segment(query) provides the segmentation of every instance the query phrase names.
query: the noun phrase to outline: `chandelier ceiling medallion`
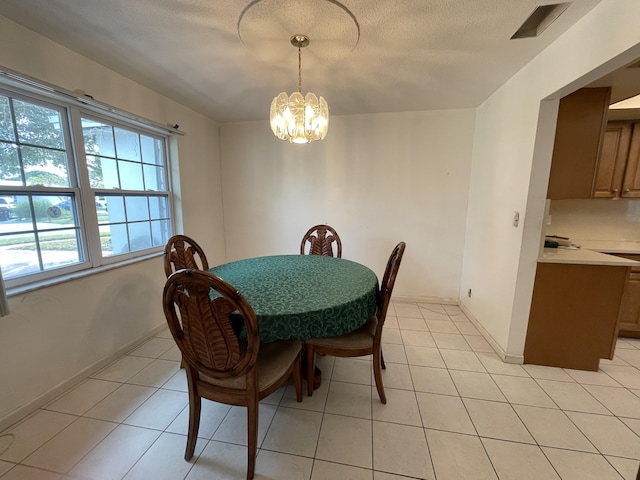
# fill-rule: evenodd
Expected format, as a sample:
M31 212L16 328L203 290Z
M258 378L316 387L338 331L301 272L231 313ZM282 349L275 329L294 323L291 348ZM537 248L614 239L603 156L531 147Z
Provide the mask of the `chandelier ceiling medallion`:
M303 96L302 91L301 56L301 49L309 45L310 41L306 35L298 34L291 37L290 41L292 45L298 49L298 91L288 96L286 92L282 92L273 99L270 110L270 123L273 133L279 138L293 143L302 144L324 139L328 131L329 117L329 111L327 103L322 96L318 98L315 94L310 92Z
M278 138L294 143L307 143L324 139L328 131L329 109L325 99L310 92L304 95L302 91L302 49L308 46L313 38L313 46L305 52L305 64L320 72L319 79L326 78L326 70L322 70L323 66L336 62L347 56L357 46L360 36L359 24L351 11L337 0L252 0L243 10L238 21L238 35L245 47L266 64L279 66L289 64L291 59L291 45L298 49L298 91L288 95L285 91L278 94L271 103L270 116L271 129Z

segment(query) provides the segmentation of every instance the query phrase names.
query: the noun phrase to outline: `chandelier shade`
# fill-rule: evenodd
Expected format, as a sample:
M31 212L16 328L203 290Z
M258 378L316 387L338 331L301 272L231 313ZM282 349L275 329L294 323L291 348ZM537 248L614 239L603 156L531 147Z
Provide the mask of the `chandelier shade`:
M327 103L322 96L318 97L313 93L308 93L305 97L299 92L294 92L289 96L286 92L282 92L272 100L270 112L271 129L278 138L294 143L307 143L325 138L328 130L329 116Z
M270 123L273 133L279 138L293 143L302 144L324 139L328 131L329 117L328 104L322 96L318 98L314 93L308 92L306 96L302 96L301 63L301 49L309 44L309 39L304 35L294 35L290 40L292 45L298 48L298 91L289 95L285 92L281 92L272 101L270 111Z

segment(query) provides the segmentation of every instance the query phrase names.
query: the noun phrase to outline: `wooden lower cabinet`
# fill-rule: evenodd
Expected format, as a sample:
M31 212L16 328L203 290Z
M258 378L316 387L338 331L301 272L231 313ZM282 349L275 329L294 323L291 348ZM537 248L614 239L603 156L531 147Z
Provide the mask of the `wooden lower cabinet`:
M597 371L601 358L612 359L618 334L618 316L624 290L631 267L621 266L549 263L539 262L537 268L524 352L524 363L593 371Z
M621 302L619 336L623 337L640 338L640 266L638 267L632 267L626 282ZM613 255L633 260L640 261L640 255L636 254L613 254Z
M619 336L624 337L640 338L640 273L632 273L625 286L620 313L620 329Z

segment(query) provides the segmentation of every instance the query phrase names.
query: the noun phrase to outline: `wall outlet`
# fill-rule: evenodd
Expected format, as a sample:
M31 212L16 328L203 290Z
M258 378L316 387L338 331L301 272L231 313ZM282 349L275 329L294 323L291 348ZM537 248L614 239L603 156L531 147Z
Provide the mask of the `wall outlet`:
M467 296L470 298L472 294L472 290L470 287L468 290Z
M552 221L552 215L547 215L546 220L546 225L551 225Z
M514 212L513 221L513 225L514 227L518 227L520 218L520 215L518 211Z

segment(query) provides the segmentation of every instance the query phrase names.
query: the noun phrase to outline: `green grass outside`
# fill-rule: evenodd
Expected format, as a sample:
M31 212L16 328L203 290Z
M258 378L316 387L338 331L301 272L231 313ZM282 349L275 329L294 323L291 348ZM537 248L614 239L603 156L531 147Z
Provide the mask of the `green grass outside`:
M48 251L56 250L59 251L77 251L77 246L76 235L72 233L67 233L47 234L40 231L40 242L41 250ZM5 246L13 247L16 250L27 250L32 251L36 249L32 235L25 235L22 237L0 238L0 247ZM101 232L100 234L103 251L111 248L111 237L109 232Z

